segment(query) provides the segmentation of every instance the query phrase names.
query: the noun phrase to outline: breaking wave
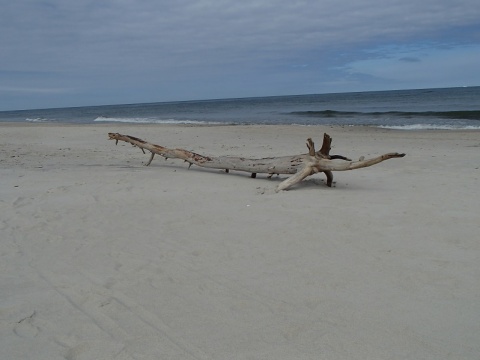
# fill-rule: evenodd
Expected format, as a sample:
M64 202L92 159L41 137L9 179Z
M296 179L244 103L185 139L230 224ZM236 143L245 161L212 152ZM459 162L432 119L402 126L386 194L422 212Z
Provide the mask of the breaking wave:
M472 120L480 120L480 111L476 110L466 111L436 111L414 112L391 111L385 112L354 112L344 111L322 110L320 111L299 111L291 112L290 114L294 115L314 117L325 118L350 117L393 117L404 118L423 117L423 118L430 117L443 119Z
M48 122L49 120L45 118L39 117L37 118L26 118L25 121L32 122Z
M412 124L408 125L382 125L376 126L380 128L399 130L480 130L480 126L468 125L450 125L428 124Z
M119 122L123 123L144 124L174 124L207 125L218 124L220 123L203 121L189 120L165 119L151 118L132 118L112 117L108 117L100 116L93 120L96 122Z

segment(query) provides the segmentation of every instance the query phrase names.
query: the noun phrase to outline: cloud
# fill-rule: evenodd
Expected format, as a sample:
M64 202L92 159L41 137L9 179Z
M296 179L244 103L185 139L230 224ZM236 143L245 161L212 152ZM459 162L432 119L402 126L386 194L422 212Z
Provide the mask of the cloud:
M442 46L455 48L459 44L478 44L480 40L480 8L475 0L363 0L306 0L290 1L266 0L224 1L202 0L120 0L93 1L32 0L12 1L0 0L0 46L2 53L0 60L0 71L9 72L37 71L50 75L40 78L22 79L22 88L42 88L40 81L50 81L47 87L56 88L72 87L108 91L119 89L152 89L157 85L158 93L167 94L166 85L175 83L175 89L181 85L195 87L194 81L209 79L220 88L227 89L228 80L252 78L255 83L261 78L276 83L264 89L273 95L278 82L309 82L305 90L320 89L319 84L331 81L340 84L349 73L338 70L356 62L386 57L388 46L411 47L415 44L424 44L426 52ZM395 56L397 61L414 64L413 59L423 59L422 54ZM4 86L15 86L19 80L13 75L1 79ZM292 85L296 89L302 86Z
M0 92L14 93L29 94L62 94L76 91L72 88L57 88L43 87L45 88L39 87L26 87L4 86L0 86Z
M383 58L370 59L353 62L347 67L350 74L369 76L378 80L378 81L391 82L398 84L407 83L414 83L419 87L440 87L449 86L478 85L478 78L475 77L475 68L480 61L480 45L475 46L460 46L452 48L434 48L427 51L415 49L411 49L411 52L405 57L405 50L396 54L388 51Z
M105 1L99 2L82 0L73 2L57 1L40 2L28 0L19 2L11 2L1 20L2 26L15 30L7 45L13 50L11 59L24 55L20 63L29 64L37 60L40 66L48 68L48 63L94 67L100 65L121 66L137 64L141 66L187 65L216 61L238 62L248 60L252 56L263 59L281 56L291 56L315 49L343 48L347 46L357 46L385 39L399 41L405 41L422 33L431 36L453 25L477 23L480 16L480 10L475 1L391 1L367 0L360 3L352 0L279 2L271 0L224 1L220 2L203 0L189 1Z
M399 61L410 62L420 62L421 60L419 58L415 57L403 57L399 59Z

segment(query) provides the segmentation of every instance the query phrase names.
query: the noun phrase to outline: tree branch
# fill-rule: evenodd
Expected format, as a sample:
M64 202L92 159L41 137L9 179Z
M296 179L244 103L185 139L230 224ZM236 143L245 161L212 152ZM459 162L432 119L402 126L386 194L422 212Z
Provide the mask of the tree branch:
M150 165L155 154L168 158L180 159L189 163L189 167L193 164L201 167L225 170L227 173L231 170L250 172L253 179L257 173L265 173L270 177L274 174L290 174L294 175L279 184L276 191L285 190L300 182L305 178L319 172L325 172L327 179L327 186L331 186L333 182L333 171L344 171L357 169L374 165L386 160L406 156L402 153L389 153L373 158L365 160L362 158L358 161L353 161L341 155L329 155L332 139L325 132L321 149L316 152L314 143L311 138L307 139L308 153L300 155L251 159L240 157L213 157L201 155L184 149L173 149L154 144L132 136L115 133L108 133L109 140L123 141L131 144L135 147L139 147L142 151L147 150L151 152L150 158L146 165Z

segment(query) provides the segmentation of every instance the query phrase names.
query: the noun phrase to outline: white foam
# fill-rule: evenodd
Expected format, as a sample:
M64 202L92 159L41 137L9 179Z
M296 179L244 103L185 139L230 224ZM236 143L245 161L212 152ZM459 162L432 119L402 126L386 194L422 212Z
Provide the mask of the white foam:
M44 118L26 118L25 121L32 122L47 122L48 120Z
M413 124L409 125L401 125L395 126L381 125L377 126L380 128L400 130L480 130L480 126L464 125L448 125L426 124Z
M113 118L100 116L93 121L98 122L121 122L125 123L148 124L186 124L199 125L216 124L220 124L218 123L201 121L187 120L166 119L144 118Z

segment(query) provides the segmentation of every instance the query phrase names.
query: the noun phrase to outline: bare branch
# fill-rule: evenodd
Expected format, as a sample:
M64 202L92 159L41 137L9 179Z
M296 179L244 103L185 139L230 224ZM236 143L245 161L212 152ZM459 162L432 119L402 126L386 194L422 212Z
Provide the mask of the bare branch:
M189 162L189 169L192 164L202 167L225 170L227 173L231 170L249 172L254 179L258 173L268 174L268 179L274 174L289 174L293 175L279 184L276 191L285 190L300 182L307 177L319 172L325 172L327 179L327 186L331 187L333 180L333 171L345 171L368 167L389 159L404 157L404 153L389 153L373 158L365 160L362 158L358 161L353 161L341 155L329 155L332 139L325 132L321 149L315 153L315 144L311 138L307 139L308 154L303 154L291 156L274 157L255 159L251 159L240 157L213 157L201 155L194 152L182 149L172 149L157 145L132 136L115 133L108 134L110 140L123 141L138 147L143 151L147 150L151 152L150 160L145 164L150 166L155 154L168 158L179 159Z

